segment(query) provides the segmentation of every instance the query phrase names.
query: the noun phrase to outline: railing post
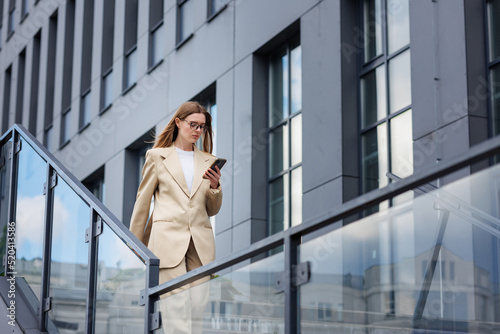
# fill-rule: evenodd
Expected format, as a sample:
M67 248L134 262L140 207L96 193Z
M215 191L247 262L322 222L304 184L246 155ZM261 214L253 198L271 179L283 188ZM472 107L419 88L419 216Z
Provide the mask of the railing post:
M13 223L14 230L15 232L17 227L15 222L16 208L16 204L15 202L17 190L17 163L16 156L14 152L15 143L19 136L14 128L11 136L12 140L12 144L8 148L7 159L10 159L10 170L9 181L7 215L7 224ZM6 241L5 245L6 249L5 250L5 275L7 276L9 272L8 267L8 261L9 247L10 243ZM7 143L4 145L8 145L8 141ZM15 246L14 248L14 254L15 252ZM12 278L12 270L11 273Z
M11 137L12 143L8 148L7 157L5 158L9 159L10 157L10 162L5 163L10 163L9 184L8 194L7 217L7 224L13 223L14 231L16 231L16 224L15 219L16 209L15 202L17 187L17 164L16 157L14 153L14 147L15 143L18 138L17 132L13 128ZM8 239L6 239L5 248L5 275L7 276L9 271L8 268L9 244ZM7 141L4 145L10 145ZM7 238L8 234L7 233L6 238Z
M94 208L91 208L90 225L86 232L86 242L89 241L89 248L88 252L89 256L88 265L88 282L87 287L86 310L86 324L85 333L90 334L95 333L95 313L96 297L97 275L98 253L98 241L97 224L99 220L102 224L102 220L97 213ZM104 226L100 226L100 232L102 232Z
M39 330L43 331L46 330L46 314L50 309L50 298L49 294L50 276L51 255L52 233L53 211L53 189L55 185L55 181L56 175L55 171L49 163L47 164L46 182L44 186L45 204L44 229L43 246L43 261L41 283L41 289L40 291L38 311Z
M153 321L154 307L155 303L158 298L157 296L153 297L149 294L149 289L158 285L159 281L159 265L156 263L152 264L150 259L148 261L146 271L146 287L145 292L141 298L145 298L145 328L144 333L149 334L153 332L154 328L156 328L159 326L153 326ZM162 321L159 318L158 321Z
M284 243L285 279L284 293L285 293L285 334L294 334L298 333L299 318L298 305L299 307L297 288L295 284L295 271L294 269L298 262L297 253L298 255L297 249L300 243L300 238L291 235L287 233L284 239Z

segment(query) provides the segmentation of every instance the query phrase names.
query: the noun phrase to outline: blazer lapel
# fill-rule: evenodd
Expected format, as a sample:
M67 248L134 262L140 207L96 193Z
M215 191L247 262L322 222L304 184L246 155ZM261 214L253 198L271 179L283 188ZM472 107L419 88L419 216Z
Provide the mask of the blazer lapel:
M170 146L164 149L160 155L165 158L163 162L164 165L172 176L176 182L183 191L189 198L190 195L182 168L179 158L177 154L173 145Z
M193 184L191 190L191 197L194 195L200 186L203 180L203 176L205 171L209 168L211 163L213 159L209 155L205 154L194 145L194 177Z

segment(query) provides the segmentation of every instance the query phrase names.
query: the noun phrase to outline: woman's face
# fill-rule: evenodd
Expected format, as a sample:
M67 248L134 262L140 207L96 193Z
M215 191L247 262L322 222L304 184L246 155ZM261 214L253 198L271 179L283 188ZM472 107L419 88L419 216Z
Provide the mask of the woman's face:
M195 130L191 129L191 125L200 125L204 126L206 121L205 115L201 113L195 113L188 116L183 120L176 118L176 122L179 128L179 132L178 136L184 141L195 144L199 138L203 133L201 127L199 127Z

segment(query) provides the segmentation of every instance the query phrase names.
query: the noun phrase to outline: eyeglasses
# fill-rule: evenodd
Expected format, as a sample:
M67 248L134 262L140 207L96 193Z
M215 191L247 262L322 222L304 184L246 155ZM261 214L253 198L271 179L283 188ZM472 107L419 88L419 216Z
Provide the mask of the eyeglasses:
M191 130L195 131L199 129L200 129L202 133L206 132L207 128L208 127L204 124L199 124L196 122L191 122L184 119L182 120L186 122L190 125Z

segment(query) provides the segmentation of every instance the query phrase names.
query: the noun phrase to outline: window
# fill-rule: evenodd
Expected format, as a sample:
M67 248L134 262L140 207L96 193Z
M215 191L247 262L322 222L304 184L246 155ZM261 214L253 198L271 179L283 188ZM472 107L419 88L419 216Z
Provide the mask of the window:
M126 0L125 7L125 22L124 45L124 65L123 90L126 92L135 85L137 78L137 50L136 52L137 42L138 6L138 0Z
M150 0L149 24L150 38L149 61L149 68L152 69L161 62L163 58L164 44L163 42L165 37L164 36L163 11L163 0Z
M136 199L137 190L142 179L142 171L145 161L145 156L148 149L152 148L155 137L155 130L151 129L131 144L125 151L124 173L126 178L130 182L125 182L123 186L123 223L127 226L129 226L134 204Z
M28 12L29 6L29 0L21 0L21 20L23 20L28 16L29 10Z
M108 109L112 103L112 85L113 77L112 73L113 59L114 30L115 4L115 0L104 1L103 8L102 58L101 59L101 90L100 107L101 113Z
M93 27L94 0L89 0L84 2L84 20L82 48L81 86L81 96L79 126L80 131L90 124L91 116L90 94L91 84L92 60Z
M208 0L208 9L207 16L209 20L215 16L221 11L226 8L227 4L229 0Z
M97 199L104 203L105 193L104 170L104 166L103 166L96 171L82 182Z
M40 59L40 51L41 35L41 31L38 31L33 40L33 48L32 67L32 71L30 93L30 109L29 130L32 134L36 134L37 121L38 111L38 101L39 81Z
M137 80L137 51L138 50L134 49L125 57L125 88L124 86L125 91L126 91L134 86Z
M360 83L361 133L361 161L362 189L363 193L385 186L390 182L385 173L389 171L401 177L407 177L413 173L412 115L411 110L411 89L409 23L409 0L364 0L363 5L362 20L365 39L361 62Z
M4 1L2 0L0 0L0 50L2 47L2 41L1 37L3 36L2 30L3 32L3 9Z
M488 16L489 44L489 71L491 91L491 108L492 118L493 134L496 135L500 134L500 0L488 0L487 6Z
M270 234L278 232L298 224L302 221L302 104L301 47L297 40L288 44L271 57L269 65L269 113L268 117L269 133L268 197L269 201L268 205Z
M9 2L8 21L8 31L7 29L8 37L7 36L8 40L13 34L15 29L15 6L16 0L10 0Z
M112 88L113 74L112 70L108 72L108 73L104 75L102 79L101 96L101 110L103 111L110 107L112 103Z
M11 93L12 73L12 66L9 66L5 73L4 86L4 92L2 120L2 133L5 133L8 129L10 124L9 123L10 98Z
M179 47L190 38L192 37L194 30L194 8L193 1L185 0L177 0L177 47Z
M91 115L91 91L89 90L88 92L83 95L81 99L80 118L80 130L83 130L89 123L90 125Z
M199 94L190 100L195 101L201 104L210 114L212 118L212 129L213 135L212 139L213 143L213 149L212 154L216 156L217 139L217 115L216 92L216 83L213 83ZM196 144L198 148L202 149L203 145L201 138L200 138Z
M73 62L74 27L75 9L75 0L71 0L67 2L66 11L65 27L64 46L63 74L62 97L62 102L61 106L62 114L61 122L60 145L65 145L69 140L71 133L70 119L72 84Z
M16 104L15 123L22 124L24 100L24 90L25 76L26 48L19 54L18 72L17 93Z
M55 86L54 88L55 80L55 67L57 43L57 27L58 21L57 12L51 16L49 23L49 35L47 61L47 71L45 89L45 104L44 127L44 144L50 152L53 148L52 136L53 134L53 114L54 98Z
M71 126L71 110L67 110L67 111L63 113L62 117L61 130L61 146L62 146L69 142L71 134L71 130L70 132Z

